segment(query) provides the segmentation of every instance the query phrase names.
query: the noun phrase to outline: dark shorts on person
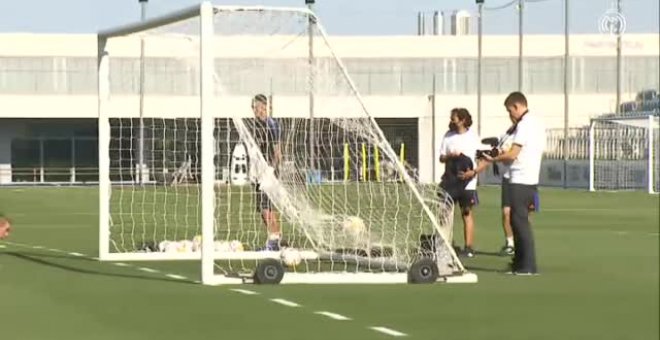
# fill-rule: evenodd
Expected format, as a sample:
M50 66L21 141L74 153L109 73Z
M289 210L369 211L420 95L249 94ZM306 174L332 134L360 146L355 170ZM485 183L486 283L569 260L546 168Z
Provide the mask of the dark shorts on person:
M512 202L511 199L511 184L509 179L503 177L501 188L501 204L502 208L511 207ZM529 204L529 211L534 211L538 212L540 209L540 202L538 192L536 191L533 196L533 200Z
M454 196L454 201L457 202L462 210L469 209L475 206L479 203L477 191L475 190L464 190L462 193L455 197Z

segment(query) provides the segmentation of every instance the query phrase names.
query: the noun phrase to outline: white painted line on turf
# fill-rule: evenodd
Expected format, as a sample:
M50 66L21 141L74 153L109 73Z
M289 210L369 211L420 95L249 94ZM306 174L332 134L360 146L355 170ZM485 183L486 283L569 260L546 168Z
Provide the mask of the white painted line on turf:
M86 255L80 253L74 252L70 252L67 254L74 256L81 257L85 257Z
M314 313L316 314L326 316L332 319L342 321L351 320L351 318L344 316L340 314L330 312L326 311L318 311Z
M6 248L6 246L4 245L0 245L0 248Z
M384 327L371 327L369 328L373 330L382 333L392 336L397 337L403 337L408 335L399 331Z
M251 290L241 289L229 289L235 292L237 292L246 295L257 295L260 293Z
M115 263L112 263L116 266L121 267L127 267L131 266L130 264L119 262Z
M187 278L183 276L174 274L166 274L165 276L169 278L181 280L187 280Z
M270 301L286 306L291 307L300 307L300 305L292 301L287 300L278 298L274 298L276 299L270 299Z
M37 245L32 247L34 249L44 249L44 247L42 246Z
M156 273L160 272L158 270L146 267L142 267L138 268L138 270L149 273Z

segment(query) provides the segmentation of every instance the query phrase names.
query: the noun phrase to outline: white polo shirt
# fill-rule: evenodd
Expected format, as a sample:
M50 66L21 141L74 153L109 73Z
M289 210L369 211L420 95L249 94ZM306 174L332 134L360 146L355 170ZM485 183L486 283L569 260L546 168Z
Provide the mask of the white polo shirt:
M476 168L476 153L481 144L478 134L473 129L468 129L467 131L461 134L451 131L447 132L444 137L441 144L440 153L441 156L445 156L450 153L461 153L472 160L473 168ZM476 176L466 185L466 190L476 190L477 184L477 178Z
M510 166L510 179L511 183L528 185L537 185L539 181L541 162L546 142L545 128L540 120L531 113L527 113L519 123L513 137L513 143L521 146L520 153Z

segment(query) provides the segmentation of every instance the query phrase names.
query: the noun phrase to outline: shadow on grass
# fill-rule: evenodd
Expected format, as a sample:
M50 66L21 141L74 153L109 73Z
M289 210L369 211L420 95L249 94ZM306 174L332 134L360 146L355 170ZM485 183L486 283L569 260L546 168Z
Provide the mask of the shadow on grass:
M496 268L490 268L475 266L467 266L466 264L465 268L470 271L477 272L483 272L496 273L503 274L507 272L508 270L503 266L499 266Z
M499 252L477 251L474 252L477 255L481 255L498 257L505 258L510 256L508 255L503 255Z
M6 252L0 252L0 256L11 256L19 259L38 264L67 271L81 274L114 277L153 281L173 282L183 284L195 284L189 280L181 280L164 277L146 276L135 274L131 274L113 273L75 267L75 266L55 262L50 259L67 260L73 260L89 262L97 262L93 259L84 257L69 256L56 254L48 254L29 252L17 252L10 251ZM129 270L136 270L132 268L125 268Z

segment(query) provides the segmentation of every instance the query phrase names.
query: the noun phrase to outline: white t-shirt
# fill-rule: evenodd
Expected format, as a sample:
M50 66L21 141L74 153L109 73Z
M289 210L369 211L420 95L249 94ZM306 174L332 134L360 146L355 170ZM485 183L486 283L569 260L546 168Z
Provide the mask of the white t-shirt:
M539 181L541 162L546 142L545 129L541 122L536 116L527 113L519 123L513 137L513 144L517 144L522 147L518 156L511 165L510 170L510 175L511 183L530 185L537 185Z
M450 153L461 153L472 160L473 168L476 168L476 152L481 144L479 137L473 130L467 129L469 130L461 134L451 131L446 133L442 141L440 151L440 156L445 156ZM466 190L476 190L477 182L477 178L476 176L466 185Z

